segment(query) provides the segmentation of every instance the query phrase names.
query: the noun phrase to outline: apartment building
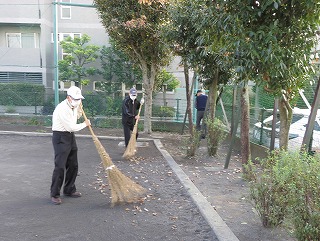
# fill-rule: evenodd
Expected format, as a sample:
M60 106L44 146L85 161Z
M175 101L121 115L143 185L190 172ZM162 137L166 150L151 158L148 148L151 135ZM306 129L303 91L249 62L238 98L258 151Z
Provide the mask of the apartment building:
M58 42L69 36L76 37L85 34L89 35L91 38L90 44L101 46L108 45L108 36L105 29L100 22L96 9L92 6L94 0L0 0L0 83L5 83L24 82L44 85L48 94L54 94L55 80L54 37L54 23L56 18L58 37ZM182 109L185 109L186 98L185 93L185 85L183 68L179 65L180 59L176 57L167 70L175 75L180 80L181 86L174 91L166 93L166 99L164 104L163 93L158 93L154 99L154 104L159 105L166 105ZM84 90L95 90L95 83L99 81L103 81L102 76L91 76L89 85L81 87ZM68 82L64 83L59 81L59 90L66 90L72 83ZM123 96L132 86L122 86L120 92ZM63 57L63 51L59 44L57 54L60 61ZM193 76L192 70L189 76ZM139 90L142 86L137 86Z
M91 7L93 2L92 0L9 0L11 1L1 0L0 3L0 83L19 82L25 82L38 84L42 84L46 87L47 92L54 91L54 39L53 37L55 17L56 17L58 42L69 36L74 37L86 34L91 37L90 44L94 44L99 46L108 45L108 36L104 28L101 23L95 8ZM58 44L57 56L59 61L62 57L63 51ZM90 82L88 88L93 89L94 81L100 81L96 79ZM68 87L61 83L58 87L62 89ZM60 4L61 2L73 5Z

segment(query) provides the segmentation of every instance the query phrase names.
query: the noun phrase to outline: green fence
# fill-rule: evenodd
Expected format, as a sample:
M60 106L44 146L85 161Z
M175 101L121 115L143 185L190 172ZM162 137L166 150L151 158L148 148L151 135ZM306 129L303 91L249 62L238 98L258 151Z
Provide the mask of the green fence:
M52 115L54 108L54 94L46 94L43 87L20 86L16 87L4 88L0 85L0 114L3 115L25 115L48 116ZM250 132L251 140L258 144L268 146L270 145L271 135L272 110L274 105L274 100L273 96L268 94L261 88L254 86L250 86ZM113 117L112 119L121 119L121 106L123 100L121 96L105 94L98 92L94 94L88 94L84 93L85 99L83 103L85 110L90 117L95 117L98 123L103 119L107 119ZM315 91L315 86L310 85L297 97L293 104L295 108L293 123L290 130L290 136L289 146L298 147L301 145L309 114L308 105L312 103ZM166 99L172 106L153 105L152 119L158 121L157 125L162 126L160 121L167 122L180 123L187 122L186 113L187 104L185 99L175 98L177 99ZM223 121L229 130L232 123L232 116L234 97L234 86L225 86L217 105L216 116ZM313 134L313 145L316 149L320 144L320 126L317 121ZM238 118L241 112L239 105L240 100L236 100L236 114L234 119ZM110 127L113 122L109 120L103 123L105 127ZM66 96L65 92L61 92L59 98L61 102ZM276 136L279 130L279 123L277 122ZM144 107L141 114L143 120L144 112ZM276 138L276 148L278 144L278 138ZM194 105L192 110L195 115ZM240 124L237 132L240 132Z

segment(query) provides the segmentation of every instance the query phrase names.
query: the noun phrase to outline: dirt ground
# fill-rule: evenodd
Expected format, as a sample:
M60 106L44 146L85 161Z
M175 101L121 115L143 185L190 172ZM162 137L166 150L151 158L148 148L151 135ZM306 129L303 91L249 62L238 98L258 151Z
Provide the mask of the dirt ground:
M270 229L262 227L259 217L249 199L249 190L247 182L242 179L241 161L238 153L232 153L231 159L228 169L224 169L225 162L228 149L228 143L223 144L220 148L216 157L209 157L207 154L206 141L202 140L201 145L194 158L187 158L185 154L186 152L185 136L177 134L161 132L154 132L151 136L140 132L140 137L156 138L160 139L164 147L194 183L200 191L207 199L238 238L242 241L278 241L285 240L294 241L293 235L283 228ZM17 125L10 125L0 124L0 130L7 131L24 131L51 132L50 128L46 127ZM114 136L123 136L122 130L116 129L106 129L94 128L95 135ZM79 134L91 134L86 129L79 132Z

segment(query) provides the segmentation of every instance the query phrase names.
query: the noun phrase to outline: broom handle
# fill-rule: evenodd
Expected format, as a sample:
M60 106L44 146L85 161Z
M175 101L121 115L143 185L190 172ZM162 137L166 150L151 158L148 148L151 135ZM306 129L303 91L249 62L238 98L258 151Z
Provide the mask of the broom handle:
M140 106L138 111L138 115L136 116L139 116L140 119L140 114L142 107L143 104L140 103ZM136 126L137 124L139 119L138 119L135 124ZM142 98L144 98L144 93L143 96Z
M86 122L88 120L86 115L83 109L83 106L81 102L80 107L82 111L83 116ZM92 136L96 136L95 135L91 126L90 124L88 127L90 131Z

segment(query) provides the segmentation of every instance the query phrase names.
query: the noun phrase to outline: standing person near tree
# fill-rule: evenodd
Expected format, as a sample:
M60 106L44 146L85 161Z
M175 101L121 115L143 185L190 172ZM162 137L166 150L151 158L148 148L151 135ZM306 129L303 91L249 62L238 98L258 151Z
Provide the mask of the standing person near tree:
M58 205L62 203L60 196L60 191L64 182L63 195L71 197L81 197L81 193L76 190L75 182L78 172L78 161L77 154L78 150L74 132L91 125L90 120L85 121L82 123L77 124L77 120L82 116L81 102L84 98L81 93L81 91L77 86L73 86L68 89L66 99L56 106L52 118L52 129L53 133L52 140L54 151L54 168L52 177L51 192L51 199L52 203Z
M205 113L206 105L208 96L204 94L202 90L198 90L196 96L195 103L195 107L197 110L196 127L197 131L201 131L201 121L203 122L204 115Z
M139 109L141 104L144 104L144 100L143 98L139 101L136 99L137 95L137 91L135 88L131 88L129 92L129 95L124 98L122 105L122 122L124 133L125 145L127 148L130 139L131 133L133 130L136 121L139 117L138 115L138 111ZM137 130L136 138L138 138L138 132Z

